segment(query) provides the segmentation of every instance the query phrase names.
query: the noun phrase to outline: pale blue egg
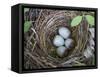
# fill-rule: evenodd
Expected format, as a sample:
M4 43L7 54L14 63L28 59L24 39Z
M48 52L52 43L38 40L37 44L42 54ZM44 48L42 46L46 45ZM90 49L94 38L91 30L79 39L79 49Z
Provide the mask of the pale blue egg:
M60 27L58 31L61 36L65 39L67 39L70 35L71 33L69 29L65 27Z
M58 56L63 57L66 49L66 47L62 46L61 46L57 48L57 52Z
M70 48L72 46L73 42L74 41L70 38L69 38L65 40L65 44L66 48Z
M64 40L60 35L56 35L53 40L53 44L56 46L60 46L64 45Z

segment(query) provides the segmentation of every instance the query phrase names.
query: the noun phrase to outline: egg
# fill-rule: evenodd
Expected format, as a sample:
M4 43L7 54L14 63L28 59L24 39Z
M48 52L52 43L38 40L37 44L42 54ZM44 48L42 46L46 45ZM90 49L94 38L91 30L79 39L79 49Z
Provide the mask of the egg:
M70 48L69 49L73 47L74 43L74 41L70 38L69 38L65 40L65 44L66 48Z
M65 39L67 39L70 35L71 33L69 29L65 27L60 27L58 31L59 35L60 35Z
M63 57L66 49L66 47L62 46L61 46L57 48L57 55L61 57Z
M56 46L60 46L64 45L64 40L60 35L56 35L53 40L53 44Z

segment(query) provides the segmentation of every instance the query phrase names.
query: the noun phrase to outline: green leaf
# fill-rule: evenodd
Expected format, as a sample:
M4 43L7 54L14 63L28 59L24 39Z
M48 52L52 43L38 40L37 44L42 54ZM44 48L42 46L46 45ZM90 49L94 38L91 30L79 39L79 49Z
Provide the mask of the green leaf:
M25 21L24 26L24 33L28 31L30 27L32 22L30 21Z
M30 10L29 9L29 8L24 8L24 13Z
M79 24L82 20L82 16L77 16L74 18L73 19L71 23L72 28L73 27L79 25Z
M90 15L87 15L85 16L88 23L89 24L92 26L94 25L94 17Z

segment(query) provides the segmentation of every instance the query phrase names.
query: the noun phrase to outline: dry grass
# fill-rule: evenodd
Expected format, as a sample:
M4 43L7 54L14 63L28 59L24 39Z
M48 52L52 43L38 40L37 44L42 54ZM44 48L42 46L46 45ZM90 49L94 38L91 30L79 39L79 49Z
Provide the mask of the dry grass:
M65 67L81 66L85 66L92 65L93 63L93 59L94 53L91 57L87 58L85 57L84 52L85 52L87 47L91 47L89 45L89 38L91 38L91 33L89 32L89 28L87 22L85 20L80 24L76 27L71 27L70 24L71 21L75 16L83 14L81 13L83 12L76 11L60 10L62 11L57 10L53 10L39 9L31 9L26 13L25 14L25 20L28 20L33 22L30 29L26 34L25 32L24 40L25 38L24 45L24 65L25 69L33 69L48 68ZM53 46L52 41L53 37L57 34L57 30L59 26L64 26L68 27L71 31L72 33L72 37L75 41L75 49L74 47L71 51L70 50L68 55L62 58L58 57L56 53L55 54L56 48ZM92 39L93 41L93 38Z

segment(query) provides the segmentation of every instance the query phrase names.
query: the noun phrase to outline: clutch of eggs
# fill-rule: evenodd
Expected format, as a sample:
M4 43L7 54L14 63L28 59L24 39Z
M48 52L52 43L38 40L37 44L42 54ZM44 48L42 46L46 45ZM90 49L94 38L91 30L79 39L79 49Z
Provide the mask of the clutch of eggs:
M68 28L64 27L60 27L58 30L59 35L56 35L53 40L54 47L55 45L57 48L57 52L58 56L63 57L65 52L65 51L68 52L66 50L69 48L71 48L73 43L73 40L70 38L71 32Z

